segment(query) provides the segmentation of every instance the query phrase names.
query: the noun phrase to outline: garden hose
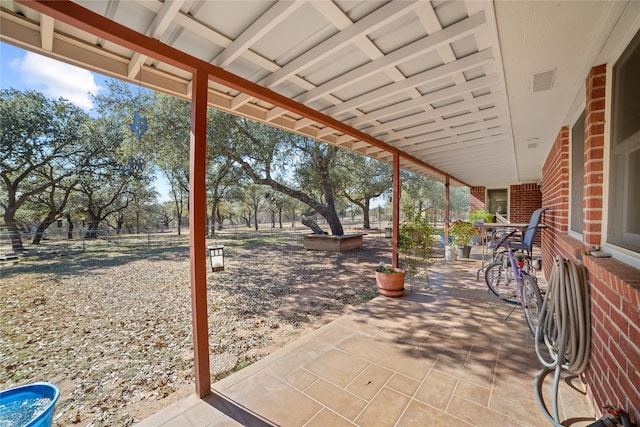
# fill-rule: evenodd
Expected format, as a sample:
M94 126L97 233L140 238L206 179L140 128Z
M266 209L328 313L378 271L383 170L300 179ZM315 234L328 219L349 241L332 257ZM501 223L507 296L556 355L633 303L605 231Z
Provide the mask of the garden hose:
M585 268L557 255L554 263L540 315L541 320L536 327L536 353L544 368L537 373L534 380L534 394L538 405L547 419L556 427L563 427L560 423L558 405L558 392L561 370L566 369L576 374L582 373L586 367L589 359L591 335L588 285ZM553 417L549 412L542 396L542 387L545 377L554 371L554 379L552 392L553 404ZM550 360L541 354L541 338L543 338Z

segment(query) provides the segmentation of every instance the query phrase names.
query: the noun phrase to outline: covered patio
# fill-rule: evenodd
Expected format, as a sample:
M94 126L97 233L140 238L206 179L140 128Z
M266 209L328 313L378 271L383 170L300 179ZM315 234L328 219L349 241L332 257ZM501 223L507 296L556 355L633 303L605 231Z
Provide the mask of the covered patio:
M197 426L260 425L303 426L417 426L540 426L548 424L533 398L533 378L542 366L535 355L533 340L524 321L522 310L518 308L509 316L512 306L489 294L483 281L475 281L481 249L476 247L471 259L450 263L438 258L432 269L430 290L417 285L403 297L395 299L380 296L361 307L232 375L212 385L212 393L201 400L194 395L168 407L142 422L137 426ZM585 393L585 386L577 376L565 373L559 397L561 416L568 426L585 426L593 421L594 411ZM548 380L545 397L550 406L550 384Z
M399 301L379 300L288 348L212 387L224 400L210 397L205 248L206 189L205 185L206 111L209 106L290 130L393 165L393 260L396 265L402 168L450 184L471 187L471 210L497 205L497 193L510 222L525 222L536 207L549 207L541 243L545 276L557 254L586 266L592 300L592 360L583 377L596 415L604 404L618 406L640 419L640 347L640 221L636 211L640 201L637 102L615 108L616 96L627 93L636 101L638 87L618 69L636 77L640 40L640 2L378 1L103 1L57 1L1 0L0 36L3 41L116 78L192 100L190 175L191 273L196 397L186 403L194 412L213 410L226 399L253 419L288 424L269 402L267 383L288 393L286 416L302 411L292 424L326 424L324 416L353 421L373 416L377 403L389 393L399 398L394 421L411 423L410 417L430 417L429 410L460 424L495 425L493 417L508 417L507 425L536 419L537 408L530 400L531 383L524 381L514 393L515 373L531 358L524 323L515 317L503 323L505 306L489 298L480 283L465 285L464 275L441 283L440 295L434 298L418 291ZM347 358L357 366L346 372L325 369L324 357ZM179 405L161 419L177 425L188 418ZM339 403L317 399L320 394L327 397L348 394L346 414L336 409ZM431 394L430 382L442 383L437 395ZM612 258L590 256L603 248ZM522 378L530 379L535 368L528 365ZM364 389L360 380L370 374L370 384ZM619 141L618 124L627 139ZM286 363L288 358L299 358L295 365ZM514 412L526 408L528 416ZM398 331L389 328L401 321ZM405 360L394 365L388 359Z

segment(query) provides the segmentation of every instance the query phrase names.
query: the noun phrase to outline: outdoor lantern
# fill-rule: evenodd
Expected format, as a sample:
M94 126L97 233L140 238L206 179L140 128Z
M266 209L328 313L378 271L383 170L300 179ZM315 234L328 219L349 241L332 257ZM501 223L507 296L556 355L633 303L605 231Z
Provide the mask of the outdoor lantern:
M392 236L392 228L390 227L386 227L384 231L385 235L385 238L391 238Z
M208 247L211 266L211 272L221 271L225 270L224 269L224 245L217 245L215 246L210 246Z

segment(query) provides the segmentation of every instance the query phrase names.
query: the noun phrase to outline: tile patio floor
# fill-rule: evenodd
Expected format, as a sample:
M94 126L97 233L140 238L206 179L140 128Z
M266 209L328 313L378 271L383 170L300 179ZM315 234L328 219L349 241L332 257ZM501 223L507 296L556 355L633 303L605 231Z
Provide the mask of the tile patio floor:
M475 281L479 261L473 259L449 263L439 259L431 270L432 291L417 288L398 299L379 297L248 367L212 385L213 393L202 400L193 395L142 421L138 426L272 426L541 426L550 425L537 406L533 394L533 379L540 367L521 310L516 310L505 320L512 307L487 293L484 281ZM585 426L593 422L594 412L585 395L562 382L559 400L560 414L566 425ZM579 379L567 373L566 378L582 390Z

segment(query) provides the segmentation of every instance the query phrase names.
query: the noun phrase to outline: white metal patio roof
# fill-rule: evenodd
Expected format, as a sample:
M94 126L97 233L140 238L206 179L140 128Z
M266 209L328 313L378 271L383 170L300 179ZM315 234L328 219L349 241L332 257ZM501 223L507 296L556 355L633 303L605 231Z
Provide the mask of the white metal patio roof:
M131 0L81 0L74 3L166 45L272 91L382 142L374 145L319 119L272 103L268 97L247 95L240 89L209 81L209 105L278 126L384 161L391 161L392 153L387 148L400 151L402 168L442 180L445 174L463 184L498 187L516 183L541 181L542 165L559 130L584 94L584 79L598 59L618 19L638 11L638 2L546 2L315 0L311 1ZM0 40L122 80L186 98L191 94L191 72L127 48L30 9L28 1L1 0Z

